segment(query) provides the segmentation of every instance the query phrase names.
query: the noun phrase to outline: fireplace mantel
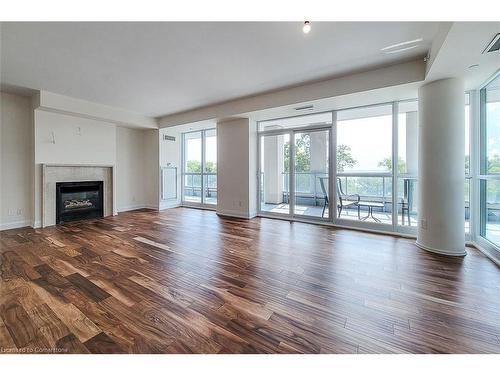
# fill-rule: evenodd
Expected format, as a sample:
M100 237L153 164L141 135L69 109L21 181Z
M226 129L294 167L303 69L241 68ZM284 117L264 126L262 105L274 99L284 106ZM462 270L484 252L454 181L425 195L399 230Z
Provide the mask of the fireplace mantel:
M90 181L103 181L104 216L116 215L116 205L115 201L116 197L115 190L115 165L76 164L42 164L42 228L56 224L56 182L63 182Z

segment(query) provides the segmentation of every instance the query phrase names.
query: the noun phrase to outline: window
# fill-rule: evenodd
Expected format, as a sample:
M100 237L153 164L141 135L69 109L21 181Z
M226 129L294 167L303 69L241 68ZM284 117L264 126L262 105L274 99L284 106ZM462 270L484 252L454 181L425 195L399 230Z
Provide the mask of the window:
M217 150L216 129L207 129L183 134L183 200L184 204L196 204L213 205L217 203Z
M342 219L373 222L387 224L392 224L392 129L393 125L392 114L392 105L379 105L339 111L337 113L337 140L336 144L337 196L338 218Z
M471 187L471 166L470 159L471 151L470 147L471 123L470 100L470 94L466 92L465 99L465 164L465 183L464 187L465 213L465 233L470 233L471 201L471 197L470 193Z
M397 180L398 199L397 200L398 225L416 227L417 225L418 197L417 191L418 183L417 179L418 173L418 101L410 101L400 102L398 106L398 157Z
M392 230L404 233L415 233L418 223L419 193L418 174L418 100L406 100L397 102L334 111L259 122L260 146L259 162L260 174L260 212L290 216L306 216L325 220L344 225L382 229L392 226ZM498 84L488 87L487 133L489 135L485 157L488 162L488 175L482 178L493 180L483 184L484 198L488 213L483 215L489 219L484 230L485 236L492 238L494 227L500 235L499 219L500 209L498 190L500 171L500 137ZM470 232L471 170L470 155L471 115L469 94L465 93L464 107L465 119L464 181L465 192L464 199L465 233ZM330 167L329 152L335 154L335 164ZM331 202L330 196L335 197L335 201ZM498 160L499 168L494 168Z
M480 177L480 235L496 245L500 247L500 74L480 91L480 119L481 124L480 147Z

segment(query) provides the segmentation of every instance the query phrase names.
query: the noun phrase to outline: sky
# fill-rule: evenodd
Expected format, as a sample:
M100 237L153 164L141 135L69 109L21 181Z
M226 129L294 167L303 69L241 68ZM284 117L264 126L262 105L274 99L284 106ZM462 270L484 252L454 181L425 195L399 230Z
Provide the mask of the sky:
M187 139L187 144L185 149L186 151L186 160L197 160L201 162L201 134L199 138L195 138ZM212 162L216 163L217 159L216 136L207 136L206 141L206 162L212 161Z

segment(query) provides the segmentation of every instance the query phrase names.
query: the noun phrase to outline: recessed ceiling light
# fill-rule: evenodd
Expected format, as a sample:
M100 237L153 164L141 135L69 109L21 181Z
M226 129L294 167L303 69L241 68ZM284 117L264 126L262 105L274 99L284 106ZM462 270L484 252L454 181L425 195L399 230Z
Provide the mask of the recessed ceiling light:
M309 21L305 21L303 27L303 33L308 34L310 32L311 28L310 22Z
M422 37L417 39L411 40L394 44L383 48L380 50L385 53L392 53L404 51L410 49L416 48L417 47L419 42L423 41ZM406 46L414 44L414 46L408 47L407 48ZM404 47L406 48L398 48L400 47Z

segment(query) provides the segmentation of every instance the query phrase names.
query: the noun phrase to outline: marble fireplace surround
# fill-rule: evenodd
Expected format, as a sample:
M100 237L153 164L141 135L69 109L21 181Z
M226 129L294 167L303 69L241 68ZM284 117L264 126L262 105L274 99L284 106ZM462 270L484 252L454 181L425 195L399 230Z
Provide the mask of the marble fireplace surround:
M63 182L90 181L103 181L103 194L104 216L108 216L116 214L115 193L115 169L114 165L77 165L55 164L43 164L42 169L42 228L56 224L56 182Z

